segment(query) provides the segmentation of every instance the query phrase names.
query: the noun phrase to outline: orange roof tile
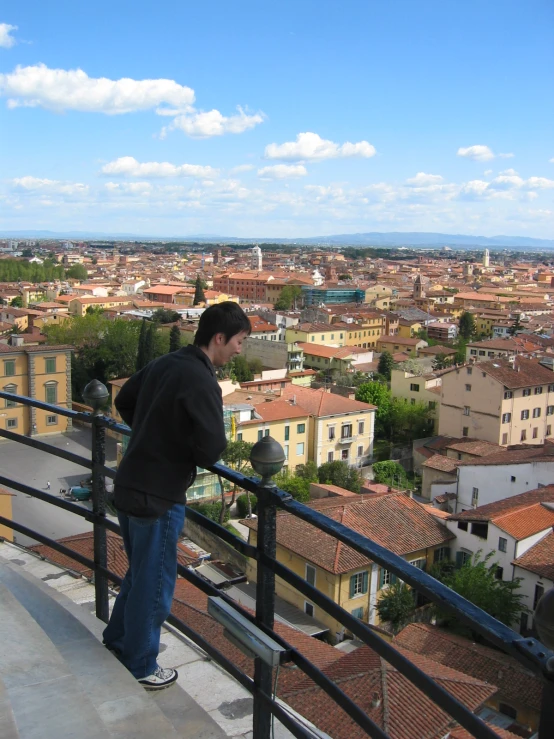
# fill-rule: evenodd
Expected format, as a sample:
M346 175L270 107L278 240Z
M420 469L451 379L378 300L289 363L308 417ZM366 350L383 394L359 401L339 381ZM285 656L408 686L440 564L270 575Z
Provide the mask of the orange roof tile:
M544 578L554 581L554 533L550 533L544 537L532 547L511 563L515 565L532 572Z

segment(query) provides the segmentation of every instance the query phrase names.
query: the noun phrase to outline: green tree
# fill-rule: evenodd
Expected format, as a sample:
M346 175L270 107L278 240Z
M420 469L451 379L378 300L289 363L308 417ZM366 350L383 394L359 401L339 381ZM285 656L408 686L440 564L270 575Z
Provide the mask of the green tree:
M148 329L146 319L143 319L141 323L136 360L135 370L138 371L143 368L147 364L146 355L146 337Z
M245 475L251 474L250 461L251 452L254 444L240 440L229 442L221 457L223 462L238 472ZM226 506L229 508L234 504L236 497L238 487L235 483L233 490L232 501ZM247 490L246 492L248 507L248 516L250 517L252 513L250 494ZM223 497L223 486L220 485L222 492Z
M386 434L390 426L389 419L391 400L391 395L386 385L378 382L368 382L359 386L356 392L355 399L359 401L368 403L376 406L377 410L375 416L375 432L376 436L382 436Z
M386 460L384 461L373 463L373 473L375 482L399 488L405 488L408 482L405 470L404 469L401 464L392 460Z
M464 310L459 320L459 334L463 339L467 341L471 340L476 332L476 327L474 315Z
M515 336L522 328L521 319L521 315L517 313L515 323L508 329L508 334L511 336Z
M81 280L86 280L88 277L88 272L86 268L83 264L78 263L71 266L66 272L66 277L72 279Z
M259 358L255 357L247 360L249 368L254 375L260 375L263 370L263 366L262 362Z
M177 351L181 346L181 333L178 326L174 325L170 330L169 345L169 351L172 352Z
M296 469L296 475L301 478L308 480L310 482L318 482L318 471L317 464L313 461L309 461L304 464L298 465Z
M286 492L290 493L294 498L300 502L305 503L309 501L310 497L310 481L305 478L289 473L285 471L286 472L281 472L274 477L274 481L277 486Z
M391 401L388 417L389 431L389 438L393 441L403 443L427 436L432 429L434 421L430 408L425 403L407 403L404 399L395 397Z
M254 379L254 375L244 355L238 354L232 361L232 373L238 382L247 382Z
M302 290L300 286L296 285L286 285L282 289L278 299L274 305L274 310L291 310L292 308L296 309L298 307L302 294Z
M344 461L335 460L335 461L325 463L318 468L318 479L321 484L332 484L338 486L356 493L360 492L362 477L360 471L356 468L351 467Z
M11 300L10 306L16 308L22 308L23 306L23 300L21 296L17 296Z
M195 286L195 292L194 296L193 305L197 305L202 302L205 302L205 298L204 291L202 285L202 280L200 276L201 275L197 275Z
M379 615L381 621L389 622L394 632L397 633L409 620L415 610L415 605L414 592L402 581L397 580L385 590L382 590L376 605L376 609Z
M497 578L498 563L492 560L496 552L491 551L484 558L480 549L459 568L445 568L441 570L434 569L432 574L450 588L504 624L510 626L519 620L521 613L528 613L524 594L520 592L521 578L517 578L507 581ZM464 623L448 612L443 612L439 610L439 616L446 621L447 625L458 630L468 630ZM476 634L471 635L476 638Z
M158 308L152 315L152 319L154 322L163 324L168 323L173 323L180 320L180 314L174 310L163 308Z
M448 368L451 364L451 360L447 355L443 353L438 353L433 361L432 366L433 370L440 370Z
M154 359L157 355L156 341L157 331L157 327L155 323L149 323L147 328L144 346L145 364L147 364Z
M385 377L389 382L391 378L391 372L394 365L394 361L391 353L387 351L383 351L380 357L377 370L379 374Z
M456 347L456 353L453 358L453 363L458 364L464 364L466 361L466 353L467 341L466 341L460 337L457 342Z

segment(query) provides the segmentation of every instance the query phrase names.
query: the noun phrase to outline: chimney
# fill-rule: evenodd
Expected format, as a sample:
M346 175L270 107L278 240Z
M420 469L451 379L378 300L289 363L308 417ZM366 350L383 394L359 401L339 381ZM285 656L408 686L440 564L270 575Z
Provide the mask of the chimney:
M296 396L294 393L292 400L292 405L296 405Z
M10 338L10 345L13 346L23 346L24 344L24 339L21 335L12 334Z
M372 696L371 704L372 708L378 708L381 704L381 699L378 693L374 692Z

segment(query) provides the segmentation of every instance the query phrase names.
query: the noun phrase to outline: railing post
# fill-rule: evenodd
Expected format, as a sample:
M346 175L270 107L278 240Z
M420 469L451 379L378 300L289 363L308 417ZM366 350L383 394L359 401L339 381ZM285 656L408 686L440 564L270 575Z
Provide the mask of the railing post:
M105 462L105 428L101 423L102 409L108 397L108 392L105 386L97 380L93 380L85 388L83 392L84 401L93 407L92 426L92 499L93 513L105 519L106 511L105 481L103 469ZM97 618L107 623L109 619L109 605L108 578L99 568L107 569L107 533L104 525L94 522L93 527L93 537L95 570L94 574L96 613Z
M257 513L258 517L257 540L257 551L275 560L276 552L276 508L270 492L275 486L271 479L281 468L285 460L284 452L280 444L267 435L253 447L250 458L253 469L262 477L257 489ZM259 696L259 692L272 696L272 667L263 662L260 658L255 658L254 673L255 688L253 714L253 739L270 739L272 720L272 716ZM256 621L271 629L274 627L275 577L273 570L267 568L259 557L257 565L256 606Z

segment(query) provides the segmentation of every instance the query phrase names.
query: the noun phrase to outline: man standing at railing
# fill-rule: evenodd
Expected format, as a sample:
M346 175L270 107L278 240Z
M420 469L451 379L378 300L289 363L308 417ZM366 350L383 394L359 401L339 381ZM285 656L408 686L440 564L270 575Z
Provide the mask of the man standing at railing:
M201 316L193 345L185 347L154 360L128 380L117 395L115 405L122 418L132 429L129 445L115 477L114 498L129 566L103 636L104 642L147 690L166 688L177 680L177 670L161 668L157 663L161 628L170 611L177 574L177 543L184 524L186 492L194 480L197 466L206 468L217 462L226 446L221 389L217 382L214 368L223 366L241 351L242 342L250 332L250 320L236 303L226 302L209 307Z

